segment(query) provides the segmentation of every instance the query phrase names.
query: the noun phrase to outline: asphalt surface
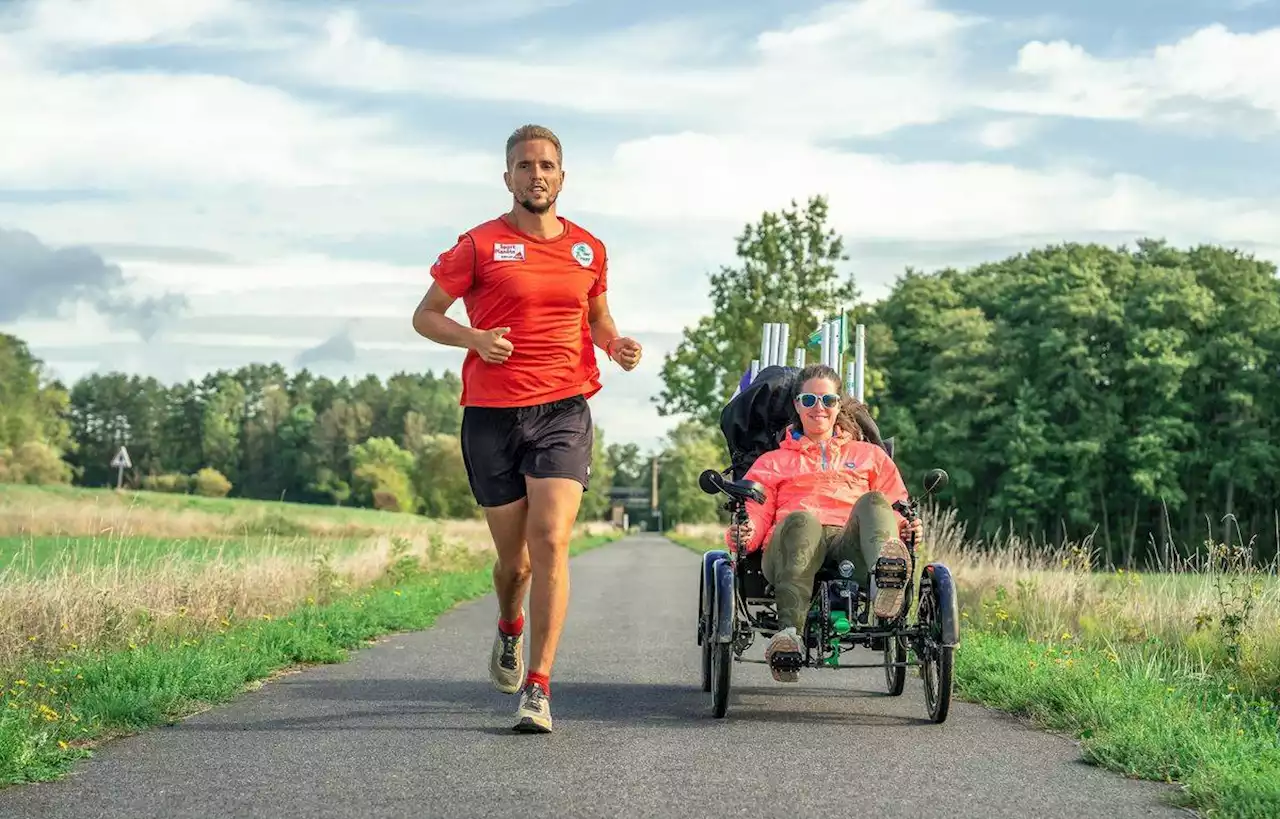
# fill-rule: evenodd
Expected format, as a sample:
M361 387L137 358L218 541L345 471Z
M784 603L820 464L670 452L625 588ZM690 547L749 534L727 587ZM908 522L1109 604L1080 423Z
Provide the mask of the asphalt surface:
M487 665L496 612L492 596L465 604L442 616L431 630L393 637L343 663L285 676L228 704L167 727L108 743L64 780L0 790L0 816L51 819L225 817L571 817L849 815L872 817L1122 817L1187 816L1161 802L1162 786L1132 781L1083 764L1074 744L980 707L957 702L943 727L928 723L920 680L911 673L902 697L886 697L880 670L805 671L797 685L777 685L763 665L737 664L729 715L716 721L700 688L699 651L694 642L698 555L655 536L641 536L586 553L573 561L571 607L552 686L554 735L513 734L516 697L497 693L488 684ZM759 638L747 656L763 656ZM859 662L880 656L859 649Z

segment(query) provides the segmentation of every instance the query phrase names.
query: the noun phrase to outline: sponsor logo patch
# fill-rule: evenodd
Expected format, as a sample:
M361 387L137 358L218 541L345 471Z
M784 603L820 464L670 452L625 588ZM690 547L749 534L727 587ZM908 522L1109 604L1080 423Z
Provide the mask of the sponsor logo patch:
M495 261L525 261L525 245L522 243L494 243L493 257Z
M594 259L594 253L591 247L586 243L580 242L573 245L570 252L582 267L589 267Z

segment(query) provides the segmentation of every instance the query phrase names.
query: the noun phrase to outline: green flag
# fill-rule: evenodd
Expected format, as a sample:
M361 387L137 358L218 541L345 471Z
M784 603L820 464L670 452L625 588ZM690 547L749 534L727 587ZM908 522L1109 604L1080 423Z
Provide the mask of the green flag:
M834 345L843 350L844 341L847 336L847 316L842 312L839 317L839 323L837 326L837 337L832 340ZM807 346L815 346L820 345L821 341L822 328L821 327L809 336ZM832 319L828 318L823 321L824 325Z

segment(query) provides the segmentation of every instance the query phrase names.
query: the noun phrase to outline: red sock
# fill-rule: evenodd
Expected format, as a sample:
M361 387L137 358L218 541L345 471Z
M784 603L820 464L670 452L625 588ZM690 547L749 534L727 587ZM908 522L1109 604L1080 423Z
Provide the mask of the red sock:
M529 672L526 677L526 685L539 685L547 696L550 696L549 675L533 672Z
M522 612L515 621L509 621L505 620L500 617L498 621L498 627L500 631L507 635L518 635L523 632L524 624L524 616Z

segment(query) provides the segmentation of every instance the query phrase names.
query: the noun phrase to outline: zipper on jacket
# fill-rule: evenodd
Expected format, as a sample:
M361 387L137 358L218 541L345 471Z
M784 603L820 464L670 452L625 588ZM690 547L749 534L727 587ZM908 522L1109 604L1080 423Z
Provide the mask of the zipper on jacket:
M819 445L822 453L822 471L829 471L829 465L827 449L827 442L825 440Z

